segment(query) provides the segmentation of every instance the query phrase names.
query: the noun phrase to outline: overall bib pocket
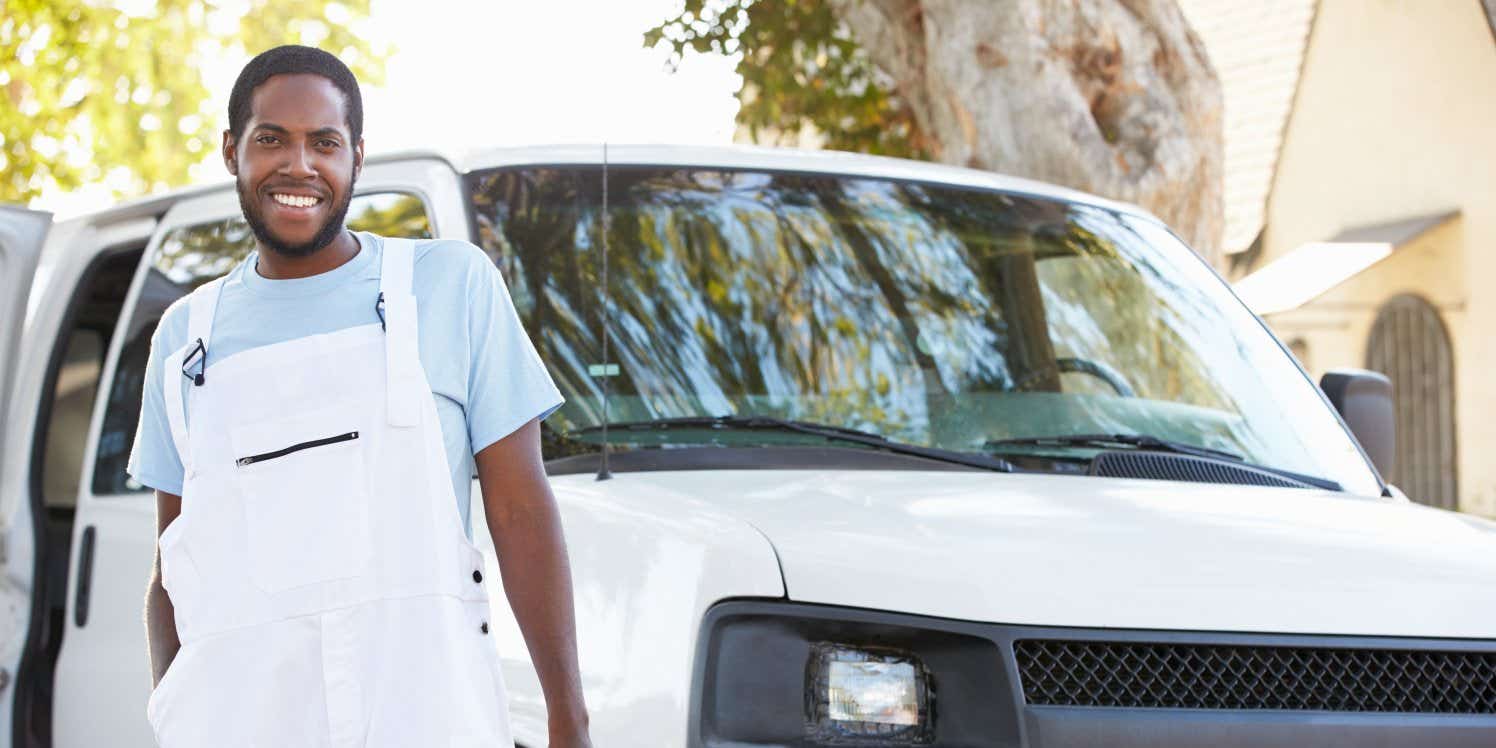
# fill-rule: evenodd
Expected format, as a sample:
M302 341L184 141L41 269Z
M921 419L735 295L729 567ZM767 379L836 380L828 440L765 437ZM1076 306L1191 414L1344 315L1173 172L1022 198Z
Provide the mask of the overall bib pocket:
M258 586L271 593L317 583L357 577L367 569L371 553L367 512L369 497L362 422L355 407L343 404L234 427L230 433L235 462L233 473L244 508L249 574Z

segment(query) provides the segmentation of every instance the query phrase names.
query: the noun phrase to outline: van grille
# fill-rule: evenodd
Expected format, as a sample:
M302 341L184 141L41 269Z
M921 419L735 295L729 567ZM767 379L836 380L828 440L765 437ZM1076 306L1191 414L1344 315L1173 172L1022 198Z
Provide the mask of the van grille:
M1482 714L1496 714L1496 653L1417 650L1394 650L1042 640L1017 640L1013 645L1027 704L1096 707Z

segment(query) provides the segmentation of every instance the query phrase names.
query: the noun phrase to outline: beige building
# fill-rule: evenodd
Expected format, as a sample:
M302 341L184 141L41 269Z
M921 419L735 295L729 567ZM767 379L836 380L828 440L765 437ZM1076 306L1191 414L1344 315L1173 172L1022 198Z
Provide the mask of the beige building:
M1481 0L1318 0L1296 51L1292 16L1275 27L1286 55L1295 55L1302 67L1286 88L1292 97L1276 133L1270 120L1234 133L1239 140L1280 140L1264 196L1247 196L1247 202L1262 199L1259 224L1227 231L1257 237L1228 260L1240 293L1296 351L1314 376L1335 367L1373 368L1393 377L1398 411L1398 462L1389 477L1415 500L1496 517L1496 318L1496 235L1496 34ZM1252 96L1286 95L1281 79L1234 89L1224 73L1228 123L1252 116L1241 107ZM1182 3L1215 57L1221 42L1208 33L1221 11L1213 0L1186 0Z

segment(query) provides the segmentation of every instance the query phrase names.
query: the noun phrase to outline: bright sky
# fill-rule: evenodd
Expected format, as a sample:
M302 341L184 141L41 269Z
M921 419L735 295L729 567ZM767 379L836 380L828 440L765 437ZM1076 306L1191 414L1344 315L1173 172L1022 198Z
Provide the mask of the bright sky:
M642 48L642 32L680 10L681 0L372 0L372 34L395 43L395 52L387 61L385 86L365 88L365 141L369 154L414 148L434 148L459 152L487 146L586 142L724 144L732 141L740 80L733 70L737 61L711 56L691 56L675 74L666 71L666 51ZM111 205L107 190L98 187L69 194L48 193L32 206L66 216ZM214 99L211 110L223 119L230 87L245 59L223 59L204 72ZM193 175L196 182L217 182L228 178L214 153Z

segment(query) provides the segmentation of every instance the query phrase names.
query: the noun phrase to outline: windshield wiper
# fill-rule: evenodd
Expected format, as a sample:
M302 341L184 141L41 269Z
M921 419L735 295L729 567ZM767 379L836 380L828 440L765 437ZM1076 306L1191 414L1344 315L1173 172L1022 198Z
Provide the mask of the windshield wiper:
M901 454L1002 472L1013 472L1015 468L1010 462L999 457L923 446L894 441L875 433L811 422L750 415L743 416L689 417L665 418L642 421L608 423L608 429L636 432L679 428L683 429L766 430L807 434L829 440L859 444ZM570 434L593 434L602 432L602 425L572 430Z
M1140 434L1078 434L1072 435L1013 438L986 441L983 446L990 449L1011 446L1029 446L1092 447L1127 446L1146 450L1170 452L1214 459L1224 459L1237 462L1244 462L1244 457L1228 451L1202 447Z
M1233 452L1177 442L1143 434L1080 434L1057 436L1012 438L991 440L984 443L985 449L1000 450L1006 447L1044 447L1048 446L1069 447L1094 447L1102 449L1120 446L1131 447L1138 450L1168 452L1215 460L1223 460L1275 474L1321 488L1337 491L1345 490L1339 483L1327 479L1249 462L1243 457Z

